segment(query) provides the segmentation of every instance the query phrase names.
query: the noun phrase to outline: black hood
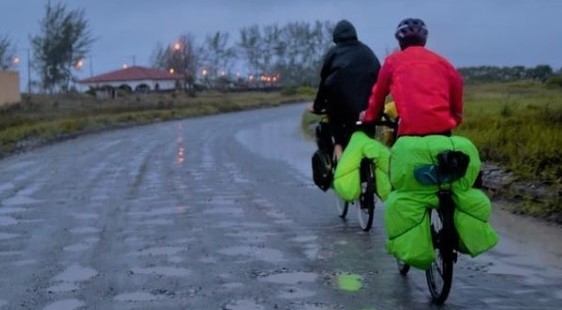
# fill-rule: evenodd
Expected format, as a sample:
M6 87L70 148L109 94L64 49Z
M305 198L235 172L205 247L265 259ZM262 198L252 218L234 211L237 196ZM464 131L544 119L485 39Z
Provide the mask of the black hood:
M333 32L333 40L335 44L348 41L357 40L357 34L355 28L352 23L346 20L340 20L342 21L338 22Z

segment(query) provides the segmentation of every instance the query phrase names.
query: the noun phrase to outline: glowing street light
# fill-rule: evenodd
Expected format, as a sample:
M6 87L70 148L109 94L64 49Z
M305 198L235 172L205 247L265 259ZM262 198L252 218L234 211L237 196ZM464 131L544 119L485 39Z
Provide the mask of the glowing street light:
M75 65L75 69L79 70L84 66L85 62L85 60L83 59L81 59L77 61Z
M204 70L203 68L202 73L205 77L206 76L208 72L205 68Z
M12 60L12 65L17 66L21 63L21 59L20 58L16 56L16 58L15 56Z
M175 69L174 68L170 68L169 71L170 74L174 74L175 73Z
M173 48L175 51L179 51L181 48L181 44L178 42L176 42L173 47Z
M125 69L129 68L128 67L128 64L123 64L122 68Z

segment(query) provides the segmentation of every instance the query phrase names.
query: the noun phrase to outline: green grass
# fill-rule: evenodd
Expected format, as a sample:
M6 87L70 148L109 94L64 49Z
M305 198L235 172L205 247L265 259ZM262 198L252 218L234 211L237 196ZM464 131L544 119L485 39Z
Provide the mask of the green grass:
M27 98L21 103L8 106L0 107L0 157L24 149L28 143L42 144L83 133L94 132L107 129L199 116L238 111L263 107L275 106L286 103L308 101L313 98L309 95L297 93L292 95L283 95L273 92L226 93L208 92L194 98L181 94L154 94L138 96L132 95L114 100L98 100L87 95L76 94L70 95L44 96L40 95Z
M514 83L512 84L493 84L467 87L465 98L465 117L464 122L455 133L470 138L479 148L482 159L499 163L525 179L537 179L550 183L562 183L562 90L548 89L539 84L531 83Z

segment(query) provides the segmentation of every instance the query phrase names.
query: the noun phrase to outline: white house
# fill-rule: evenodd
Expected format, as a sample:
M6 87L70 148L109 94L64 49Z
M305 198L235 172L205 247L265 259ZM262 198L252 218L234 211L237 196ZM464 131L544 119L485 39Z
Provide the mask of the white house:
M105 96L115 96L115 91L119 89L131 92L167 91L177 89L183 77L182 75L171 73L165 70L156 69L138 66L134 66L98 75L93 77L78 81L79 84L95 89L98 94L105 94Z

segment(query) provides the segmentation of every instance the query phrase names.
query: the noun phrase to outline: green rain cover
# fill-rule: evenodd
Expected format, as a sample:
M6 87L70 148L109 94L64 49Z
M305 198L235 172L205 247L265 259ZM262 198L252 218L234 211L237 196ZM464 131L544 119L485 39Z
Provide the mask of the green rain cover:
M375 182L377 195L384 201L387 197L391 190L391 186L389 178L389 166L390 150L384 145L378 141L370 138L364 132L355 132L352 136L348 145L345 149L337 165L334 177L334 188L339 197L346 201L353 201L359 198L361 190L359 172L361 160L365 157L372 161L376 180Z
M435 208L438 204L437 192L438 185L422 185L414 178L414 169L420 166L436 164L436 155L446 150L455 150L463 152L469 156L470 162L466 175L461 179L450 184L453 194L453 199L457 206L454 219L460 239L459 250L474 257L490 249L496 245L499 239L496 233L488 222L491 211L491 203L484 193L479 190L472 188L480 169L481 162L476 148L469 139L461 137L427 136L425 137L400 137L391 151L391 182L395 190L391 192L385 203L385 224L388 238L386 246L387 251L399 259L419 269L427 269L435 257L431 239L428 212L428 208Z

